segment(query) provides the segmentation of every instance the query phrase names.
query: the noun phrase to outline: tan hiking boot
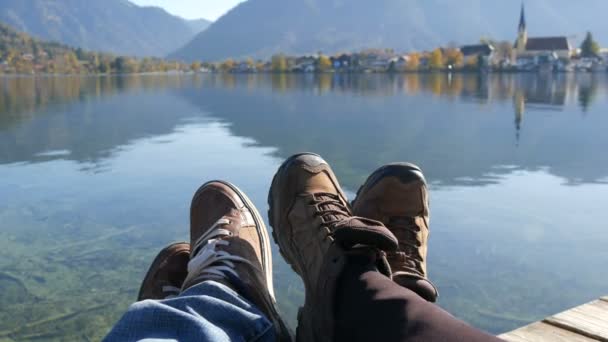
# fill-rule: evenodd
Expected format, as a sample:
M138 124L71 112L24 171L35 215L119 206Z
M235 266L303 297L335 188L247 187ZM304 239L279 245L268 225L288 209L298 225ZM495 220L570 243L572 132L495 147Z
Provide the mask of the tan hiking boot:
M292 335L278 313L274 296L272 276L272 258L269 237L263 220L255 207L245 194L235 186L227 182L213 181L202 186L194 196L191 207L191 231L192 257L188 265L189 272L182 289L184 291L191 287L206 281L213 280L228 286L253 303L274 325L279 340L292 340Z
M382 253L377 249L388 250L396 250L397 240L390 231L379 222L361 218L353 217L347 199L330 167L320 156L312 154L299 154L288 159L279 169L273 180L269 195L269 219L273 229L273 235L285 259L303 279L306 291L305 305L299 312L298 319L297 340L302 341L329 341L333 340L334 319L333 309L337 281L348 255L352 253L379 253L378 264L379 270L390 276L390 271Z
M426 264L429 232L429 204L426 180L420 168L412 164L400 163L386 165L373 173L359 190L353 205L353 212L357 215L380 221L393 232L399 241L399 251L388 253L387 257L393 274L393 280L399 284L415 292L428 301L435 302L438 295L436 287L428 280Z
M187 265L190 258L190 245L185 242L173 244L163 249L154 260L143 281L138 296L138 301L149 300L161 300L177 296L187 275Z

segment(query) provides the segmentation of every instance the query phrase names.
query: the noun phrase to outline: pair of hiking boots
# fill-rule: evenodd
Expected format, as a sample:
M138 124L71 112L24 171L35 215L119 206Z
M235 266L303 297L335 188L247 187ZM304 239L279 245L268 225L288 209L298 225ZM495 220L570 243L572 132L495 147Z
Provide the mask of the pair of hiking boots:
M340 274L349 258L364 256L382 273L431 302L437 299L437 290L427 277L426 262L429 221L428 196L426 181L420 169L412 164L390 164L375 171L358 191L356 199L350 205L329 165L319 155L305 153L292 156L280 167L273 180L269 195L269 221L273 228L273 235L282 255L304 282L306 291L305 303L298 315L297 340L302 341L332 341L334 325L334 299ZM278 313L273 289L271 248L268 233L260 214L245 194L233 185L225 182L215 181L203 185L194 196L191 207L191 242L171 245L161 252L152 265L142 285L138 299L165 299L209 279L217 281L233 289L258 307L273 323L280 340L292 340L291 334Z

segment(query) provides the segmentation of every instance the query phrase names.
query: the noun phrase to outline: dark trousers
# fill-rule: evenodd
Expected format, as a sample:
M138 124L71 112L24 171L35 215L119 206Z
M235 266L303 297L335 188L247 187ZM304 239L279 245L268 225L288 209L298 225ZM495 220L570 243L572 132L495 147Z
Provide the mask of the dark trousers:
M365 260L351 259L341 276L336 299L336 341L379 341L383 342L400 341L500 341L499 339L474 328L459 320L437 306L424 300L415 293L410 290L398 285L378 271Z

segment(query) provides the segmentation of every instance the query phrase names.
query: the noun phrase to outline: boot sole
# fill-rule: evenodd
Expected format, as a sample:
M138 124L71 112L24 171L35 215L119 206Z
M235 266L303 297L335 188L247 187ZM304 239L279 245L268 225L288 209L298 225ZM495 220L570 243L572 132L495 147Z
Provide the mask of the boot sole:
M272 299L274 305L276 305L276 300L274 290L272 270L273 270L272 255L270 240L267 228L259 212L253 203L245 193L235 185L226 181L216 181L218 180L205 183L199 190L203 189L208 185L212 183L220 183L228 187L236 193L252 214L255 223L257 228L256 230L262 246L262 260L261 261L264 272L265 279L268 287L268 291Z

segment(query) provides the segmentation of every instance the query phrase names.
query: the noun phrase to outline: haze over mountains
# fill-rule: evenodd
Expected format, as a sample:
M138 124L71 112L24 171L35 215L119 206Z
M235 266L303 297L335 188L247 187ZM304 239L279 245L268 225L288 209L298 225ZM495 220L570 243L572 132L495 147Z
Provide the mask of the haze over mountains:
M168 13L162 9L154 7L140 7L126 0L0 0L0 22L7 24L19 31L25 32L40 39L54 41L89 50L109 52L123 55L164 57L169 53L181 47L210 24L205 20L186 20Z
M278 52L301 54L321 51L327 53L357 50L363 48L393 48L399 50L415 50L430 49L453 42L460 44L475 43L482 37L490 37L501 40L515 40L521 0L487 1L483 0L249 0L236 7L172 56L185 59L221 60L227 58L266 57ZM604 20L602 14L608 10L608 1L602 0L573 1L569 0L525 0L530 36L546 35L565 35L577 42L587 30L593 31L600 42L608 44L608 21Z

